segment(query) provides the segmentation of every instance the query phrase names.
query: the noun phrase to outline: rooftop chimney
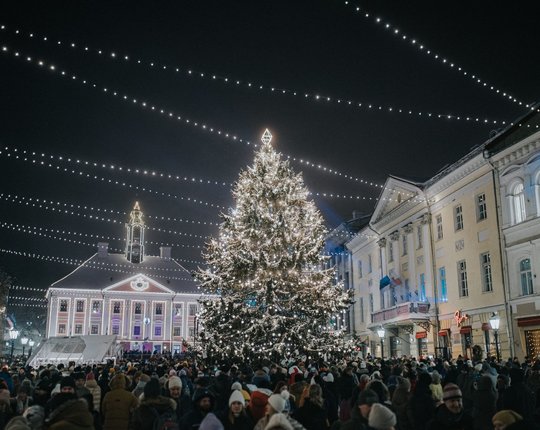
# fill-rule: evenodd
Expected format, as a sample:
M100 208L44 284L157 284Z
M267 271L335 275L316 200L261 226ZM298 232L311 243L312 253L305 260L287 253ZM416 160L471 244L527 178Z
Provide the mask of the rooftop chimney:
M163 259L171 260L171 247L160 247L160 257Z
M108 255L108 243L104 242L99 242L98 245L98 251L97 251L99 259L100 258L106 258Z

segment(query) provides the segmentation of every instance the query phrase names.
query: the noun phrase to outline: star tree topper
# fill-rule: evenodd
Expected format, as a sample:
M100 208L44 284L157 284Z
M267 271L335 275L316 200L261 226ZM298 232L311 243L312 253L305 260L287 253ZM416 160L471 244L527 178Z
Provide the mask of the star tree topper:
M265 130L261 138L261 141L266 145L267 145L271 142L272 138L272 135L268 129L265 129Z

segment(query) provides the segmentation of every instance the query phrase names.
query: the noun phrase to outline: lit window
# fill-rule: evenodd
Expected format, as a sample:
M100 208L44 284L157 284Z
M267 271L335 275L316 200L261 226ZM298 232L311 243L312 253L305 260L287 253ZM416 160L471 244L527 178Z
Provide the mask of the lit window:
M436 224L437 236L437 240L439 240L443 239L443 228L442 215L437 215L436 218Z
M161 326L156 326L154 332L155 336L161 336L162 330L161 331Z
M531 267L531 263L529 257L520 261L519 265L520 271L520 279L521 289L522 295L528 295L533 294L533 281Z
M466 261L462 260L457 263L458 269L458 274L459 296L462 297L467 297L468 295L468 287L467 274Z
M487 211L486 198L484 192L476 197L477 201L477 217L478 221L482 220L487 219Z
M455 225L455 231L462 230L464 226L463 221L463 210L461 205L454 207Z
M481 260L482 280L482 286L483 292L493 292L492 279L492 271L490 257L490 253L485 253L480 256Z
M440 299L441 302L446 302L448 301L447 294L447 287L446 274L445 267L441 267L440 269L439 267L440 290L441 290Z
M524 189L523 184L519 183L512 189L512 195L513 223L515 224L523 222L526 218L525 202Z
M113 325L112 328L112 334L114 335L118 335L119 333L119 326L117 325Z
M426 291L425 278L425 274L423 273L421 274L420 275L420 282L419 301L425 302L426 300Z
M133 329L133 335L136 336L140 336L141 332L141 327L139 326L134 326Z
M68 308L68 301L66 300L60 300L60 312L67 312Z

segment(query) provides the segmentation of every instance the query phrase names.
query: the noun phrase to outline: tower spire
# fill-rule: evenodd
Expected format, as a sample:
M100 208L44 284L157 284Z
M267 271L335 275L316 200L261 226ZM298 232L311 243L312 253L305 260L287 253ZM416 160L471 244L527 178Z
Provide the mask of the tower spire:
M130 213L130 219L128 223L126 223L126 256L127 260L133 263L141 263L144 259L144 231L146 227L143 218L143 214L140 208L138 201L136 201L133 209Z

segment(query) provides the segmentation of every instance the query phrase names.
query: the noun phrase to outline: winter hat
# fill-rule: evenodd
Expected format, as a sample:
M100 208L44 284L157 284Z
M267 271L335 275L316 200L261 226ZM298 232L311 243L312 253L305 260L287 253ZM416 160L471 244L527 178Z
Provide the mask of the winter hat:
M366 362L362 361L361 363L360 361L360 368L362 369L366 369Z
M76 386L75 381L72 377L68 376L64 376L60 381L60 389L64 388L65 387L71 387L76 390Z
M203 399L204 398L210 398L212 402L213 400L214 402L214 395L208 390L203 388L200 388L196 389L193 395L193 401L196 403Z
M492 422L494 426L499 423L505 426L505 427L523 419L521 415L512 410L501 410L495 414L492 418Z
M44 407L37 405L33 405L28 408L24 411L23 415L27 420L32 429L41 429L43 426L45 416Z
M95 380L95 376L93 372L89 372L86 376L86 378L87 382L89 380Z
M479 363L474 366L474 370L478 371L478 372L482 371L482 363Z
M240 382L234 382L231 386L231 390L237 390L241 391L242 390L242 386Z
M378 403L374 403L370 411L368 423L371 428L378 430L385 430L396 425L396 415L388 408Z
M173 369L172 368L169 372L169 376L177 376L177 372Z
M282 413L276 413L271 416L267 424L264 428L264 430L293 430L293 427L287 417L287 416Z
M153 378L149 382L145 383L144 388L144 396L146 399L153 398L157 398L160 394L161 389L160 386L159 381Z
M0 389L0 402L4 402L9 403L10 399L10 393L8 389Z
M171 376L168 381L168 385L169 389L172 388L178 388L182 389L182 383L181 379L177 376Z
M449 400L451 399L462 398L462 393L460 389L457 385L452 383L449 383L444 386L443 395L443 401Z
M245 400L243 395L242 394L239 390L234 390L231 394L229 398L229 403L228 401L229 407L231 406L233 402L238 402L242 404L243 405L245 404Z
M334 382L334 377L332 373L329 373L323 377L323 380L328 383L333 382Z
M366 405L372 405L379 402L379 400L378 396L376 392L370 389L365 389L360 392L360 393L357 399L357 406Z
M216 417L216 415L210 412L204 418L200 424L199 429L200 430L224 430L224 427L220 420Z
M273 409L277 412L280 413L284 410L286 405L286 401L285 397L281 394L273 394L268 398L268 402Z
M149 375L142 373L144 374L141 374L139 381L139 383L142 382L146 383L150 381L150 379L151 379Z
M5 430L32 430L28 423L28 422L25 417L20 416L16 416L9 421L5 427Z
M181 369L179 373L179 376L187 376L187 373L185 369Z

